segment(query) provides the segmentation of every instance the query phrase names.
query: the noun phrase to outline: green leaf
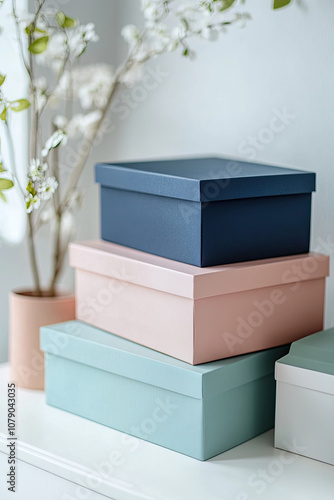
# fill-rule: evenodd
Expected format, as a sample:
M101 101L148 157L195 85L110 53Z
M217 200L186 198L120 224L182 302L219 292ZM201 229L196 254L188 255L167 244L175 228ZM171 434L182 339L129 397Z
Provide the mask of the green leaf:
M68 17L61 11L59 11L56 16L56 19L59 26L65 28L71 28L75 26L76 26L77 22L75 19Z
M2 86L6 78L6 76L1 74L0 75L0 86Z
M4 202L8 202L7 201L5 194L1 191L0 192L0 200L1 198Z
M32 23L26 27L25 30L26 34L29 36L33 34L34 33L47 34L47 31L39 28L38 27L33 25L33 23Z
M182 55L184 56L188 56L189 52L189 49L187 48L185 48Z
M273 4L273 8L274 10L279 9L288 5L291 3L291 0L274 0Z
M232 6L235 2L235 0L218 0L221 5L219 9L220 12L222 12L232 7Z
M44 36L35 40L29 45L28 49L31 53L36 54L40 54L44 52L47 48L49 40L49 36Z
M65 12L59 11L56 16L56 20L57 22L60 27L64 27L64 22L65 24L66 17L64 13Z
M4 190L12 188L14 185L13 181L12 181L8 179L1 178L0 181L0 190Z
M28 193L29 193L33 196L34 196L38 193L37 192L34 187L31 181L29 181L26 189Z
M71 28L76 26L77 25L77 21L75 19L68 17L66 17L64 25L65 28Z
M28 25L25 29L25 33L29 36L33 33L33 28L34 30L33 24Z
M5 108L2 112L0 116L0 117L2 121L6 121L7 115L7 108Z
M188 31L189 27L189 24L186 18L182 18L182 21L185 26L185 27Z
M26 99L19 99L10 103L10 109L16 112L19 112L29 108L30 104L30 102Z
M1 173L5 171L5 167L4 169L3 164L4 163L0 162L0 173Z
M35 27L34 32L42 34L47 34L47 31L39 28L36 26Z

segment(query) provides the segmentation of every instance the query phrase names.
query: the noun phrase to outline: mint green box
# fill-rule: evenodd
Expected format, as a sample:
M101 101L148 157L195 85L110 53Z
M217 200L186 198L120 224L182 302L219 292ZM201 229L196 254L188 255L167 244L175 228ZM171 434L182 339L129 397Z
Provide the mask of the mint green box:
M289 346L278 347L259 352L195 366L183 362L80 322L74 321L41 328L41 347L46 357L46 395L48 404L200 460L206 460L244 442L273 427L275 407L275 388L274 371L275 361L288 353Z

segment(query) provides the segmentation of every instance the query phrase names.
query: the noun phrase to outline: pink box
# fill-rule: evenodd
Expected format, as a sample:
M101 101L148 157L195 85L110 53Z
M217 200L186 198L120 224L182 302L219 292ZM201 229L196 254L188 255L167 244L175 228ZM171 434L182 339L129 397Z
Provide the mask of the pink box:
M97 241L72 244L70 250L70 264L76 268L76 290L77 318L100 328L191 364L198 364L286 344L323 329L325 278L329 273L329 257L315 253L206 268L201 268L155 256L107 242Z

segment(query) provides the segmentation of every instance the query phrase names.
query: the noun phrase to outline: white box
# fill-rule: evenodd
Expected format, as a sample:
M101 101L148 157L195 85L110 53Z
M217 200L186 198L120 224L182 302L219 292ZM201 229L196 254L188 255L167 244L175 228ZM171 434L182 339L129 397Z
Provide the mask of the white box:
M334 465L334 328L329 330L311 335L293 343L291 346L289 354L276 362L275 377L277 382L276 403L275 447L302 455Z

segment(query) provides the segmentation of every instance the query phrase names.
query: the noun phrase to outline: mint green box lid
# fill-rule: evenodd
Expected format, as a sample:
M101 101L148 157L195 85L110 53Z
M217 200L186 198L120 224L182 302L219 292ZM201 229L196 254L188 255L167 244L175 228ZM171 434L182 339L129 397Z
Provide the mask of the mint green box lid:
M289 353L278 361L279 364L284 364L315 371L331 375L334 375L334 328L333 328L310 335L292 343Z
M41 349L51 355L58 356L112 373L198 399L208 398L222 393L272 373L273 366L279 355L280 349L283 356L286 352L286 346L253 353L195 366L186 363L104 331L88 325L79 321L71 321L41 328Z

